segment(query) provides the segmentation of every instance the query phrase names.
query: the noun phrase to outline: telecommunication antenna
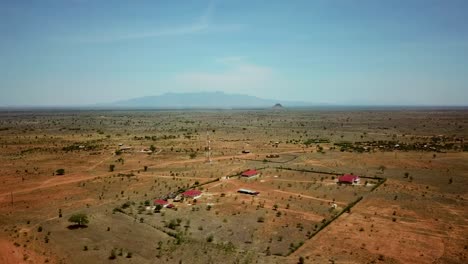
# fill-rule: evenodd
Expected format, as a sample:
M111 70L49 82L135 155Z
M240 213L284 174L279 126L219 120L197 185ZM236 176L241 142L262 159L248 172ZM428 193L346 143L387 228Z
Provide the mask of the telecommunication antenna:
M207 131L207 147L206 151L207 149L206 158L206 162L210 163L212 162L211 155L211 142L210 138L209 131Z

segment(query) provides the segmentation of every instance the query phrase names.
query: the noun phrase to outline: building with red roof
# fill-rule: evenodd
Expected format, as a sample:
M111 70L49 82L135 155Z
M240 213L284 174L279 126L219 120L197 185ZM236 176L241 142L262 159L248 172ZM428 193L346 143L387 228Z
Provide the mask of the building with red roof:
M193 190L188 190L182 193L182 196L185 198L191 198L195 199L200 197L202 194L202 192L198 190L192 189Z
M347 184L355 184L359 183L360 179L359 176L354 175L350 174L346 174L341 176L338 178L338 183Z
M249 177L247 178L258 176L259 174L260 173L256 170L254 169L252 170L248 170L242 173L241 176L244 177Z
M169 205L168 201L161 199L156 199L158 200L154 200L154 205L158 205L158 204L164 207L167 207L168 203Z

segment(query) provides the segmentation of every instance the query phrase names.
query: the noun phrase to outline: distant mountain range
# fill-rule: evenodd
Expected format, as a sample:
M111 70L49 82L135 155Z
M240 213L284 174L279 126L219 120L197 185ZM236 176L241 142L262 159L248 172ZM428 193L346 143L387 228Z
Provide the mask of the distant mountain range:
M118 107L141 108L179 109L190 108L222 108L226 109L239 108L270 108L277 104L280 104L285 107L290 107L313 106L314 104L306 102L264 99L253 96L237 94L227 94L223 92L200 92L198 93L168 93L157 96L149 96L120 101L109 104L106 106Z

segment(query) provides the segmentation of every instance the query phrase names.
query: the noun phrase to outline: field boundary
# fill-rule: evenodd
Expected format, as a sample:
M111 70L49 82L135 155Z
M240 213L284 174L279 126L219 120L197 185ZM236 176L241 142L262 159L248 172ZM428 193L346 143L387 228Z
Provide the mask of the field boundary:
M290 159L285 161L276 161L270 160L266 158L262 160L252 159L242 158L238 158L239 160L250 161L266 163L277 163L282 164L290 162L298 158L299 157L298 155L294 155L290 154L292 156L294 156Z
M323 230L334 221L338 219L340 216L346 212L350 212L352 208L364 199L365 195L359 197L354 201L350 203L338 213L330 219L322 224L318 229L309 236L308 236L306 240L310 240ZM276 169L293 171L313 173L320 174L335 175L333 176L343 175L343 173L330 172L318 171L314 170L284 167L280 166L281 167L273 167ZM378 180L378 183L374 186L372 188L369 192L370 193L374 191L384 183L386 182L387 178L380 177L374 176L375 177L365 176L360 176L360 178ZM292 254L304 245L304 243L300 243L299 245L291 249L285 257L289 256Z

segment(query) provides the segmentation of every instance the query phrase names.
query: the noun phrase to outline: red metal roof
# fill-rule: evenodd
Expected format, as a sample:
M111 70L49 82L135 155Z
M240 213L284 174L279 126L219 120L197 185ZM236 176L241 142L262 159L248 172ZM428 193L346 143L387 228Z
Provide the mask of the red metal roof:
M359 179L359 176L349 174L345 174L345 175L339 177L338 180L340 182L352 183L356 180Z
M183 196L190 197L194 197L198 196L202 194L202 192L198 190L187 190L189 191L184 191L186 192L182 193Z
M259 174L258 173L256 170L248 170L244 172L243 171L242 176L249 177Z
M166 205L168 202L166 200L158 199L156 200L154 200L154 204Z

